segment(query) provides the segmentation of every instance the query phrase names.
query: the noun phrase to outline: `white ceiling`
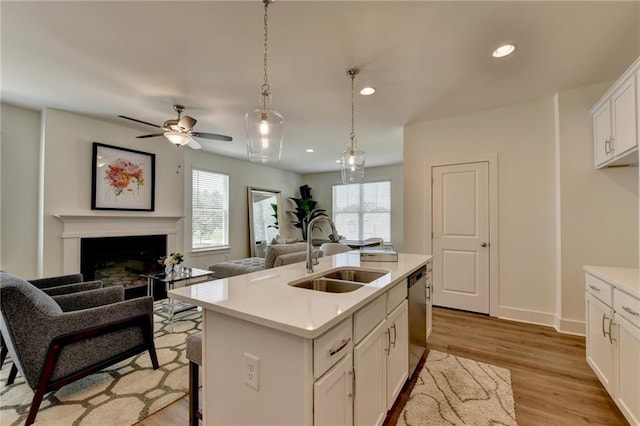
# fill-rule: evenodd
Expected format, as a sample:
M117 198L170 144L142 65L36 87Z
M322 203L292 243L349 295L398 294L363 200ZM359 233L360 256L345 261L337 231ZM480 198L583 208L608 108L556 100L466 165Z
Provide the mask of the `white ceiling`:
M552 2L290 1L280 0L269 7L269 81L273 95L273 107L285 116L285 141L280 168L300 172L338 171L335 161L347 144L350 127L350 82L345 73L350 66L362 69L355 86L374 85L378 90L374 96L356 98L356 130L358 145L368 154L367 166L402 163L403 126L412 122L481 110L538 98L557 91L617 78L640 53L640 2ZM1 101L36 109L51 107L76 112L136 128L142 135L155 129L116 118L120 114L159 124L175 116L171 104L180 103L187 107L186 113L199 120L194 130L233 136L232 143L199 139L207 151L246 159L243 113L257 105L262 76L262 2L254 1L145 2L141 1L1 2ZM518 44L515 54L496 61L490 51L507 40ZM304 152L309 146L316 150L312 155ZM157 143L168 143L163 137Z

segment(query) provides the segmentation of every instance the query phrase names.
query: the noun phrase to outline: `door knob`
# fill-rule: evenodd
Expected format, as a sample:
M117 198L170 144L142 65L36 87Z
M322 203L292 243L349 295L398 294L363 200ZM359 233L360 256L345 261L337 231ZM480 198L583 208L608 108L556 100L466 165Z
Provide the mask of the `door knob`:
M481 245L481 247L487 247L488 245L488 243L486 242L482 242Z

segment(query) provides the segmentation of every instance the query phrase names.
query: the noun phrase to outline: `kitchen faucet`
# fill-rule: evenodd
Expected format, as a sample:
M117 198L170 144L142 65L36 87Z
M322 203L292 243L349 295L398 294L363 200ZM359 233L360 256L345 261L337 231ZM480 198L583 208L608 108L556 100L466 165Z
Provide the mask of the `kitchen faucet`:
M338 234L335 225L332 220L325 216L318 216L310 221L308 225L307 232L307 244L306 267L306 272L310 273L314 272L313 265L318 263L316 256L315 262L312 257L312 231L313 227L317 222L321 221L325 221L329 223L331 227L331 231L333 235L337 236Z

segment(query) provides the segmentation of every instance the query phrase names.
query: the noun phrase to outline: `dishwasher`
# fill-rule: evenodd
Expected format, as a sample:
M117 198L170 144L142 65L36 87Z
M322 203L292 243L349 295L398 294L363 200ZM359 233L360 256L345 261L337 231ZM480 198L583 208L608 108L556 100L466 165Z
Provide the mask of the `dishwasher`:
M426 319L427 311L426 288L427 270L425 265L408 276L407 280L408 294L409 339L409 378L411 378L416 368L426 349L427 317Z

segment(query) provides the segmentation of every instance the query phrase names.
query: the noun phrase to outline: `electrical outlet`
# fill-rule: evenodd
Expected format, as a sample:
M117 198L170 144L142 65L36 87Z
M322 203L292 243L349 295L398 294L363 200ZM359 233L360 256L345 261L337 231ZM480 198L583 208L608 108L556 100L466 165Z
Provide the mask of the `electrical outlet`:
M244 383L258 391L259 389L259 358L253 355L244 352Z

